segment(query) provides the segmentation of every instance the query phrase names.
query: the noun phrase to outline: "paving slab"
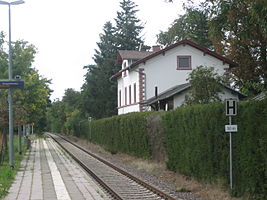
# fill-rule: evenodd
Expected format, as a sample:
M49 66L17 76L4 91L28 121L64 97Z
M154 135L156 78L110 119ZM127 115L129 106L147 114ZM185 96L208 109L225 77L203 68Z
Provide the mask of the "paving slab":
M27 200L25 199L34 200L71 200L69 199L82 200L84 199L93 200L110 199L101 188L61 147L50 138L39 138L34 140L33 140L31 149L27 151L21 163L21 166L11 187L8 194L4 200Z

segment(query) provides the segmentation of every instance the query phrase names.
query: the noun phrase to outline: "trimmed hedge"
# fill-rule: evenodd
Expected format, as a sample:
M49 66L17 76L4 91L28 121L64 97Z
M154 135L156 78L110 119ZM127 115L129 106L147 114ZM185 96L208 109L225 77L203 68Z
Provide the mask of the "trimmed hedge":
M133 113L96 120L91 121L91 134L90 131L89 123L83 124L81 128L81 135L85 135L87 139L95 143L99 144L112 153L122 152L139 157L146 158L151 158L151 147L149 142L149 138L147 128L147 117L153 113L151 112L144 113Z
M166 112L162 112L161 123L165 130L164 139L165 146L168 156L167 165L169 169L197 178L199 180L211 182L219 180L223 180L229 186L229 134L225 132L224 127L228 122L228 117L225 116L225 105L222 103L212 103L210 104L181 107L173 111ZM238 125L238 132L232 134L233 148L233 180L234 188L232 193L237 196L248 196L248 199L259 200L263 200L267 199L267 100L262 101L252 101L239 103L238 108L238 115L233 118L232 123ZM97 120L91 121L91 132L89 122L83 122L79 124L80 135L95 143L99 144L112 153L121 152L144 158L151 158L152 151L147 123L147 120L153 112L145 113L133 113Z
M171 112L167 112L163 117L162 122L165 129L165 142L169 160L168 159L167 165L171 170L178 171L186 175L193 176L200 180L210 181L214 181L219 178L228 181L229 177L229 134L224 132L224 125L228 124L228 117L225 116L225 106L221 103L213 103L205 105L198 105L183 107ZM239 103L238 116L233 117L233 124L238 124L238 132L232 134L233 146L233 174L234 188L233 193L238 196L248 194L250 199L267 199L267 100L262 101L254 101Z

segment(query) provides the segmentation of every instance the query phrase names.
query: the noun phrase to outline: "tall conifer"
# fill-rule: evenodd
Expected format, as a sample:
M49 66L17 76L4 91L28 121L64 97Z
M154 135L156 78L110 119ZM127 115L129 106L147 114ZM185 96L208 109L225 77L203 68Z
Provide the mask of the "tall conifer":
M136 13L139 11L136 4L130 0L123 0L120 4L120 6L122 10L117 12L117 18L115 19L116 25L116 37L118 48L121 50L137 50L140 45L140 44L144 44L144 41L142 40L141 33L144 28L144 27L138 18L137 19Z

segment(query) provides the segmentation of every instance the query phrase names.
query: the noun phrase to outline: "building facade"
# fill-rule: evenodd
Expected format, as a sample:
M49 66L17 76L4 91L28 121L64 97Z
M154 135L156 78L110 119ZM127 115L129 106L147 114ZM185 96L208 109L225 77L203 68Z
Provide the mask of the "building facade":
M114 81L116 78L118 85L118 114L123 114L131 112L139 112L152 109L153 107L148 100L157 101L160 96L169 92L172 88L176 88L188 83L187 79L189 74L200 65L214 68L219 75L222 75L231 68L237 66L237 64L228 59L194 43L188 40L184 40L169 46L164 49L159 49L158 47L154 47L152 52L119 51L117 61L122 67L120 71L111 77ZM165 96L166 109L173 109L183 104L186 89L181 92L176 93L171 96ZM221 94L223 99L227 97L233 97L238 98L238 94L229 88L225 88L225 95Z

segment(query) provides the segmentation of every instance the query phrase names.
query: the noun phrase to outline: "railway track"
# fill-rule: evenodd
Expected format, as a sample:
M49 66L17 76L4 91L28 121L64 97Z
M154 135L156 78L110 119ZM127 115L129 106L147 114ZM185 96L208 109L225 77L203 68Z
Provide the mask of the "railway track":
M123 200L139 199L146 200L144 199L151 200L163 199L170 200L175 200L175 198L146 183L138 178L135 177L123 170L117 167L87 150L81 146L73 142L62 136L48 133L46 134L53 139L67 152L100 184L114 199Z

